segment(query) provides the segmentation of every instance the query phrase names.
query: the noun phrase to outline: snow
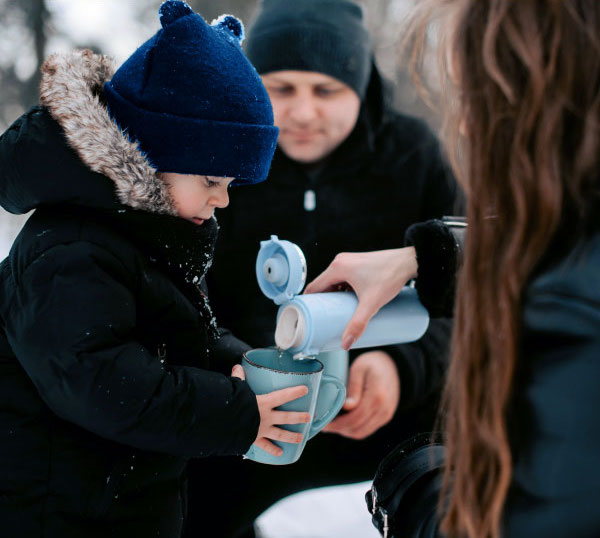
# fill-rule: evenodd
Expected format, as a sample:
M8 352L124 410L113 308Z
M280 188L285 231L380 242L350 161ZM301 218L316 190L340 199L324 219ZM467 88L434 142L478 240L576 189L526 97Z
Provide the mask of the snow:
M257 521L257 535L262 538L376 538L380 536L373 525L365 501L365 493L370 487L370 481L356 484L315 489L293 495L278 502L259 517Z
M22 226L26 220L28 216L16 216L8 213L1 208L0 209L0 261L2 260L7 256L13 241L19 232Z

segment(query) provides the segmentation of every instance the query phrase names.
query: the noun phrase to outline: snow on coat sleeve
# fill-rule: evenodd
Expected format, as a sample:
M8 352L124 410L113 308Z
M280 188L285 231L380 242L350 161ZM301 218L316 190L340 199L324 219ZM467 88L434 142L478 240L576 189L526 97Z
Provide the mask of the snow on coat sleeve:
M131 280L122 263L106 250L86 242L76 242L53 247L35 260L24 272L17 284L16 299L6 323L6 330L10 345L47 406L60 417L103 437L137 448L190 457L217 454L243 454L254 440L258 429L259 417L255 396L244 381L213 372L190 367L177 367L163 364L135 339L136 306L132 292L126 283Z

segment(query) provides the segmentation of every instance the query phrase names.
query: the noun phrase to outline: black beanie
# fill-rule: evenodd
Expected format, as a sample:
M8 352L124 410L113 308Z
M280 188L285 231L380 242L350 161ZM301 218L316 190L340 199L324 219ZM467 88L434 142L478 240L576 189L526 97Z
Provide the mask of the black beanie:
M246 54L260 74L284 70L295 70L320 72L336 78L351 87L363 101L370 76L372 55L370 37L363 23L361 6L347 0L264 0L257 18L248 33L246 44Z

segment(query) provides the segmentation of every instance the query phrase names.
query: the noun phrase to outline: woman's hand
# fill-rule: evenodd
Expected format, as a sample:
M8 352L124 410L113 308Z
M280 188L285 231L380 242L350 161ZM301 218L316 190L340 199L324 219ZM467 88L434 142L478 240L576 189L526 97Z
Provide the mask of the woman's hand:
M408 280L416 277L418 268L415 249L410 247L361 253L339 253L327 269L306 287L305 293L313 293L335 291L347 285L351 287L358 297L359 303L355 312L344 332L342 339L342 347L347 351L362 334L371 318L377 313L380 308L397 296Z
M308 388L304 385L299 385L256 396L260 417L260 424L257 437L253 444L275 456L282 456L283 450L269 440L298 444L302 442L303 438L302 434L277 427L278 425L307 423L311 421L310 414L305 412L281 411L274 409L279 406L304 396L308 393ZM232 376L245 380L245 374L241 365L235 365L232 371Z

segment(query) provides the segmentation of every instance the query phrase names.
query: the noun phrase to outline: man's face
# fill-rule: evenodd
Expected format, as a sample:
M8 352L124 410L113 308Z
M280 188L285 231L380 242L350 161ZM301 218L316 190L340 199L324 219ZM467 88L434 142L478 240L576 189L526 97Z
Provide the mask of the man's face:
M278 143L281 150L291 159L306 164L317 163L336 149L351 133L357 121L360 107L360 98L349 86L338 80L322 73L301 71L275 71L261 76L273 105L275 124L280 130Z

